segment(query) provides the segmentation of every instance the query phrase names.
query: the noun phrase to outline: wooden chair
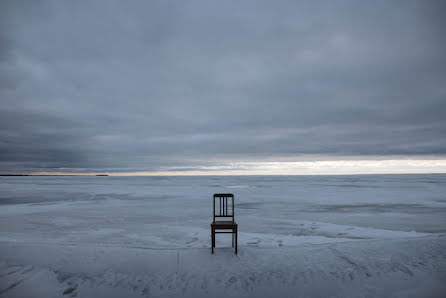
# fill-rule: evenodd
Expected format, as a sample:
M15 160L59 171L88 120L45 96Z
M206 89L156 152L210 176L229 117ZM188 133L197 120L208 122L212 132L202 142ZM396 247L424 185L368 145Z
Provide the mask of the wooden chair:
M213 222L211 223L212 245L212 254L214 253L215 241L215 234L220 233L232 233L232 248L235 242L235 254L237 254L237 237L238 227L234 220L234 194L225 193L220 194L213 194ZM228 198L231 198L230 203L228 205ZM224 231L217 231L222 230Z

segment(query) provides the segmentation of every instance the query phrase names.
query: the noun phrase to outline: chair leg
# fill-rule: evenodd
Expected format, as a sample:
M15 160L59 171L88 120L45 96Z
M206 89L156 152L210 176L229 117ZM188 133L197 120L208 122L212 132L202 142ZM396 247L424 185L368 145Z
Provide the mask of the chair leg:
M212 235L211 239L212 237L211 242L212 250L212 254L214 253L215 241L215 232L213 228L211 233Z
M237 246L238 238L237 240L238 236L238 232L236 228L235 233L235 254L237 254Z
M233 230L232 237L232 248L234 248L234 232Z

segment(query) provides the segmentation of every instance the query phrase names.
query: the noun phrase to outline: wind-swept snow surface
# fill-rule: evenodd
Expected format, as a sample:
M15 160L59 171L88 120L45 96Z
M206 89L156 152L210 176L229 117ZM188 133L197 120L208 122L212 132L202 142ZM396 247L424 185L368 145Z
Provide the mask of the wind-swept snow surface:
M446 175L372 175L368 176L278 176L208 177L0 177L0 297L221 297L225 296L242 297L446 297ZM231 192L236 195L236 219L239 224L239 255L232 254L230 235L218 235L215 255L210 255L210 227L212 207L212 193Z

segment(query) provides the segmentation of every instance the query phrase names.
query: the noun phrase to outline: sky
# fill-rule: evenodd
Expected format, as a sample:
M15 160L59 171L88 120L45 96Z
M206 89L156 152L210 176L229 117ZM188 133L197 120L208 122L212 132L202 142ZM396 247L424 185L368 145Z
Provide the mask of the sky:
M34 1L0 0L0 173L221 174L309 174L446 172L446 1L87 1Z

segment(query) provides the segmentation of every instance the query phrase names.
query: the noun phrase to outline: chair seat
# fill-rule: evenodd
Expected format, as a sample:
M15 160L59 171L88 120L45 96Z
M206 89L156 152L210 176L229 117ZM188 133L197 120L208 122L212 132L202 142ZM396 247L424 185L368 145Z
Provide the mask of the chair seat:
M232 229L236 227L237 227L237 223L230 221L213 221L215 222L211 223L211 227L215 228L216 229Z

